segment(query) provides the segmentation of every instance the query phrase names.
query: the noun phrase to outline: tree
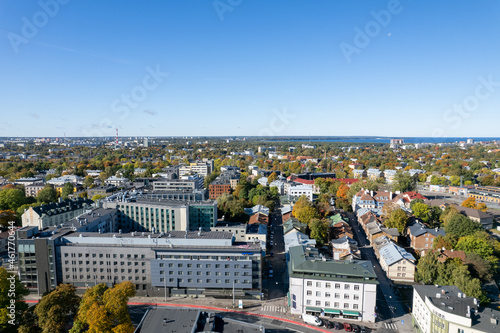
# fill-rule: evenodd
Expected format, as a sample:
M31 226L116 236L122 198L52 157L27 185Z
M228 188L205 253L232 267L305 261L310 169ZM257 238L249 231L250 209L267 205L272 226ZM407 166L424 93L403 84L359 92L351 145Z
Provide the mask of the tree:
M449 206L442 212L439 218L440 220L444 225L446 228L446 226L453 217L453 216L458 215L460 215L460 213L455 207L451 206Z
M97 194L92 197L92 201L96 201L102 199L106 197L105 195L101 195Z
M0 210L0 227L4 227L5 228L9 226L9 222L12 221L16 222L18 221L18 217L15 211L14 211L10 209L6 210Z
M74 193L74 186L72 183L68 182L66 183L65 183L62 189L62 195L61 195L63 199L67 199L69 195L70 194Z
M312 205L312 204L307 197L303 195L299 198L295 204L292 212L294 216L302 222L308 224L311 220L319 217L319 215L317 211Z
M462 207L471 208L476 209L477 205L476 202L475 197L468 197L468 198L464 200L461 204Z
M481 229L481 226L476 222L475 222L461 214L458 214L453 216L450 220L445 226L445 230L447 235L452 235L459 238L466 236L471 235L475 232Z
M397 228L399 232L399 233L403 233L407 225L409 220L408 217L405 212L401 209L395 209L391 214L389 218L383 223L389 228Z
M400 206L392 202L388 202L384 204L382 208L382 215L388 218L390 217L392 212L395 210L400 208Z
M309 224L310 234L311 238L315 239L320 246L326 242L328 233L329 223L326 221L320 220L315 218L311 220Z
M476 209L481 211L483 212L487 212L488 207L487 206L485 203L478 203L476 207Z
M444 237L440 235L439 235L433 240L433 244L432 248L436 250L440 250L444 248L444 249L449 250L453 249L453 244L450 242Z
M349 188L346 184L342 183L338 188L337 192L336 193L336 197L338 198L342 198L347 199L348 194L349 190Z
M399 172L395 175L393 185L393 190L394 192L399 191L402 193L410 191L414 191L416 188L416 183L414 179L410 174L406 173Z
M0 210L4 210L8 209L15 210L25 203L26 201L25 193L21 190L16 188L17 189L8 189L0 191Z
M80 297L76 296L76 288L69 284L61 284L48 294L44 295L36 307L35 312L38 318L39 325L43 333L52 333L63 332L65 331L65 327L72 319L75 313L77 312L80 301Z
M272 183L274 181L278 178L277 174L274 172L273 172L269 175L268 180L268 184Z
M488 240L483 237L481 237L476 233L473 235L469 235L459 238L458 242L455 247L456 250L463 251L467 254L474 253L486 259L492 259L494 252L492 245Z
M19 280L17 275L9 273L5 268L0 267L0 332L12 333L17 332L16 328L21 324L22 314L28 307L23 298L30 293ZM14 287L14 293L11 292L11 283ZM10 314L12 310L14 313Z
M134 330L128 311L127 301L135 295L135 287L130 281L126 281L117 285L112 288L108 288L105 284L100 284L86 291L78 309L78 313L73 327L69 333L80 333L85 331L99 333L115 333L119 332L132 333Z
M478 278L484 282L490 281L493 277L494 270L492 264L487 260L483 258L479 255L475 253L471 253L467 255L465 262L468 266L472 276Z
M428 223L430 219L430 210L429 206L423 203L415 203L412 208L414 216L419 219L425 223Z
M440 263L437 257L438 256L437 252L431 251L421 258L418 263L416 267L416 271L415 278L416 281L420 281L426 284L431 284L435 282L438 277L438 271Z
M94 183L94 179L90 176L87 176L84 181L83 183L86 188L90 188Z
M52 186L48 185L38 193L37 198L38 203L46 204L57 201L57 192Z
M467 266L464 265L459 267L453 272L454 278L454 285L456 286L469 297L473 297L478 299L482 304L488 303L488 299L484 292L481 288L481 281L477 278L472 278L468 269Z

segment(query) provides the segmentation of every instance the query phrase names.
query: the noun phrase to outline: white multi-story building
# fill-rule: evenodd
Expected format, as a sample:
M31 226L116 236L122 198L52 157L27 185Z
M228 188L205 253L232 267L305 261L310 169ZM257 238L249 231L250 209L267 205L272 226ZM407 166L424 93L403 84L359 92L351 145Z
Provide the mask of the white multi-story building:
M313 197L313 187L310 185L299 185L297 186L292 186L288 187L288 193L286 193L290 196L301 197L299 196L305 195L312 203Z
M448 332L469 333L491 333L500 331L499 321L500 315L500 311L489 308L479 308L477 299L471 297L467 297L460 289L455 286L421 285L414 285L412 317L414 327L418 333Z
M350 319L368 322L375 322L376 291L378 282L371 262L358 260L348 261L326 260L318 255L318 251L302 246L295 246L289 248L290 266L290 282L291 314L314 314L320 316Z

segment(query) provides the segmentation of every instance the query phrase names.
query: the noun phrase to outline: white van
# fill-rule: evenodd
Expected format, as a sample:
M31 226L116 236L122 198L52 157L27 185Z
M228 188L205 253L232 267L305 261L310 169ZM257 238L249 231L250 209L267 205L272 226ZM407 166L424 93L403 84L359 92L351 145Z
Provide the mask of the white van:
M324 323L316 316L307 314L303 314L302 317L305 323L316 326L320 326Z

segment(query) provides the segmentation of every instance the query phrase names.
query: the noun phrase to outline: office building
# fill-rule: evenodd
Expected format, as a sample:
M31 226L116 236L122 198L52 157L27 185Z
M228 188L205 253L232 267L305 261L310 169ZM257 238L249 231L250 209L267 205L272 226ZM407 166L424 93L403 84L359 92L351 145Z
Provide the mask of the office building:
M499 323L500 315L500 311L490 308L484 308L479 306L477 299L465 295L460 289L455 286L423 285L413 285L412 323L417 333L449 332L468 333L485 333L500 332L500 327Z
M358 260L346 261L329 260L319 256L317 250L301 246L294 246L289 249L290 302L291 314L301 314L305 313L336 318L343 318L375 323L375 314L377 287L378 282L371 262Z

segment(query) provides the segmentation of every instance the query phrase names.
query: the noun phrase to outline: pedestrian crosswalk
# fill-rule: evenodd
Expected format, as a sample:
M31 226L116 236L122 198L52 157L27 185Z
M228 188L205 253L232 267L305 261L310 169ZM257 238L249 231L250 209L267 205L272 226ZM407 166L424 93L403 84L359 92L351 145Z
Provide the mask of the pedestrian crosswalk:
M395 330L397 330L397 326L393 323L386 323L388 322L384 323L385 328Z
M266 305L262 307L262 311L267 312L279 312L283 313L286 312L286 308L282 306L281 306Z

